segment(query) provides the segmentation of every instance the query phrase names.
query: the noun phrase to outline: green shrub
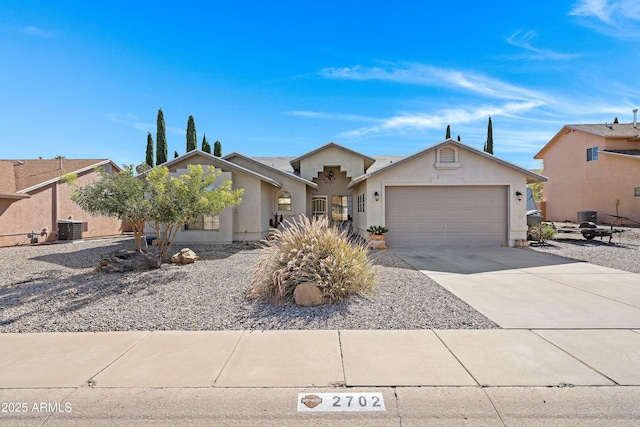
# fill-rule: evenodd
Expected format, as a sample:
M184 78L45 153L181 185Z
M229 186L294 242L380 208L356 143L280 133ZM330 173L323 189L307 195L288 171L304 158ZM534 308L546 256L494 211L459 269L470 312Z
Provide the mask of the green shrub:
M368 250L364 244L350 242L347 233L329 225L328 218L312 220L304 216L290 222L286 220L283 229L274 230L271 239L265 243L259 262L252 269L253 278L248 293L249 297L257 300L278 302L293 301L293 293L297 285L304 283L315 283L322 291L326 302L333 303L338 302L352 294L371 291L375 284L375 278L371 261L368 256Z
M555 239L556 235L556 230L551 225L543 223L539 225L530 227L528 234L529 240L537 241L544 244L547 240L551 240Z
M370 226L366 231L374 235L382 235L386 234L389 230L386 228L382 226Z

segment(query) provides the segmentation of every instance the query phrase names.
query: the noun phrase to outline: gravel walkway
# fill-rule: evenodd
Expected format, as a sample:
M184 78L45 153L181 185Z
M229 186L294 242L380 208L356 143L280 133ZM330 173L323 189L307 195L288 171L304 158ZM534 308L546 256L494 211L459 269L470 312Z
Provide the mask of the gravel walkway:
M499 328L498 326L389 251L372 252L377 271L377 292L373 295L351 298L347 303L309 308L287 305L254 304L245 298L244 293L250 282L249 267L257 262L260 250L240 245L189 245L201 258L192 265L165 265L159 270L111 274L95 272L94 268L103 254L134 246L132 239L112 239L48 245L0 248L0 332L112 331L125 330L238 330L291 329L477 329ZM183 246L176 245L174 253Z
M581 234L563 233L558 233L555 240L551 241L544 245L530 246L529 249L537 251L588 262L599 265L640 274L640 229L633 228L621 233L614 234L611 243L608 243L609 237L586 240ZM556 223L556 227L563 227L564 223Z

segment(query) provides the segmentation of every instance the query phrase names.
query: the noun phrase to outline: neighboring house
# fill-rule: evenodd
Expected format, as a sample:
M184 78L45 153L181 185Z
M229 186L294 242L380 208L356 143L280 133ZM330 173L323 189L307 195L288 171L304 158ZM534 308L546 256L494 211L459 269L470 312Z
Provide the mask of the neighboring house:
M635 123L589 124L566 125L535 155L535 159L544 159L544 174L549 178L549 182L544 184L544 199L546 203L546 221L577 221L579 211L596 211L598 222L610 222L614 219L606 214L624 216L640 222L640 127Z
M60 159L45 160L41 159L31 160L0 160L0 246L8 246L28 243L32 240L26 236L33 232L37 235L39 242L58 240L58 221L77 221L83 238L120 234L124 231L122 222L111 218L99 217L92 217L70 200L71 188L67 185L60 182L61 174L74 173L78 175L78 184L83 185L98 179L99 175L93 168L104 167L111 171L121 170L110 160Z
M232 179L234 188L243 188L245 192L240 205L227 209L215 218L203 218L178 233L176 242L222 242L258 240L267 237L271 224L300 215L312 217L327 216L334 222L347 225L365 238L368 226L383 225L390 229L386 243L395 247L459 245L514 245L516 240L525 239L527 231L526 212L526 183L545 181L544 177L454 140L450 139L409 156L371 157L331 143L296 158L251 158L235 152L219 158L195 149L164 164L175 177L186 172L189 164L212 165L223 172L220 180Z

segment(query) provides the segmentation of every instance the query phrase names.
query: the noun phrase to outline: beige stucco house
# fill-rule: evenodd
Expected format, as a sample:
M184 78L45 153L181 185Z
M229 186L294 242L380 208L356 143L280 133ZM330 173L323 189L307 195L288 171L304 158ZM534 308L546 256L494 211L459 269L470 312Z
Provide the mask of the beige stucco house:
M259 240L267 236L272 225L301 214L311 217L327 216L334 222L351 227L354 232L366 237L366 229L373 225L384 225L390 230L386 238L389 245L400 247L463 245L475 246L488 245L514 245L517 240L526 238L526 183L545 181L544 177L454 140L449 139L409 156L367 156L332 142L295 158L289 157L251 158L236 152L219 158L196 149L164 164L174 176L185 172L189 164L213 165L223 173L219 180L231 179L235 188L243 188L245 192L241 205L227 209L215 218L204 218L179 232L176 242L223 242Z
M544 159L544 172L550 181L544 184L544 199L546 203L546 219L552 221L578 221L578 212L585 211L597 212L597 222L611 222L614 218L608 215L621 215L640 222L640 127L635 123L615 123L613 124L588 124L566 125L536 154L535 159Z
M0 246L7 246L31 243L28 234L35 233L39 243L60 239L58 232L60 224L77 228L79 235L73 237L88 238L122 234L124 227L123 222L112 218L100 217L92 217L69 199L73 188L60 182L61 175L74 172L78 177L78 185L85 185L99 178L99 174L93 169L100 166L111 171L121 171L112 161L103 159L29 159L27 160L0 160ZM62 236L67 240L71 240L71 236Z

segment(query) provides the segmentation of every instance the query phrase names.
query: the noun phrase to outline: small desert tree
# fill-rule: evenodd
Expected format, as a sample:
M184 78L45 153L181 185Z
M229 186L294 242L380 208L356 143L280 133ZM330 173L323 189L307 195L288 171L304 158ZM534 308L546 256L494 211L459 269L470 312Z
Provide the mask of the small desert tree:
M100 166L96 170L102 178L80 188L76 183L77 176L73 174L64 175L62 181L74 187L71 198L78 205L92 216L103 216L112 217L130 223L134 234L137 250L141 251L142 247L141 243L146 219L149 215L150 207L149 201L144 197L146 182L134 175L133 165L125 165L122 172L110 173Z
M192 223L201 216L212 216L218 214L227 207L239 204L244 190L240 189L233 190L231 181L226 181L214 187L214 183L220 174L212 165L205 172L201 165L189 165L189 174L184 174L177 178L169 176L169 170L165 167L158 167L150 171L146 177L147 186L145 195L150 204L149 223L158 233L158 246L160 259L165 260L180 228L186 224Z

